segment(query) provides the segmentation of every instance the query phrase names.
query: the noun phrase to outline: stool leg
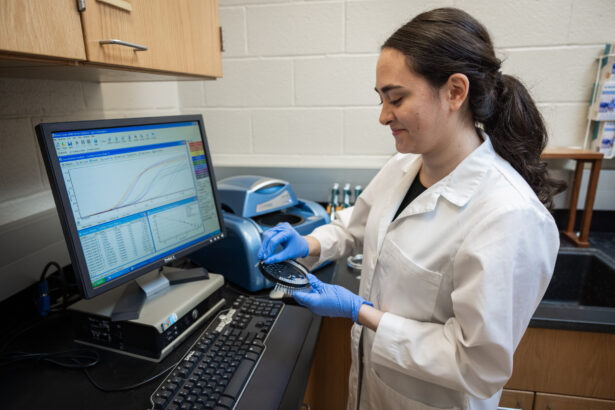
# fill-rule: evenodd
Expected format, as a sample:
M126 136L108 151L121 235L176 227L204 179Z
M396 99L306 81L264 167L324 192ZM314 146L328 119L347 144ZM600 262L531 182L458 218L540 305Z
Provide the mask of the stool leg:
M573 185L571 191L571 195L569 211L568 224L565 232L569 238L576 238L574 231L574 226L576 217L577 205L578 201L583 169L584 162L577 160L576 165L573 181ZM575 243L577 242L575 239Z
M589 245L588 239L594 203L601 166L601 160L594 160L592 163L588 187L586 197L584 209L580 226L580 235L579 239L581 243Z

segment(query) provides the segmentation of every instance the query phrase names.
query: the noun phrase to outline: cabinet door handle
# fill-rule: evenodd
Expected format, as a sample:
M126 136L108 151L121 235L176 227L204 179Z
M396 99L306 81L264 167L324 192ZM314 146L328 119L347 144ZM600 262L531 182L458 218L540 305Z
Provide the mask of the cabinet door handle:
M112 44L124 46L134 48L136 52L137 51L145 51L148 49L147 46L142 45L128 42L122 40L116 39L110 39L108 40L101 40L100 39L99 44L104 45L108 44Z

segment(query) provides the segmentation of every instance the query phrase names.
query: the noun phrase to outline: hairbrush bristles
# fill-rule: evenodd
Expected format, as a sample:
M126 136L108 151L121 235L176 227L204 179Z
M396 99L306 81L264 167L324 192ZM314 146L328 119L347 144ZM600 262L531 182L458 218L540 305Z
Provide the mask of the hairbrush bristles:
M292 296L295 292L301 290L306 289L310 286L309 283L306 285L302 287L291 287L278 283L276 283L274 287L274 291L281 292L282 292L286 295Z

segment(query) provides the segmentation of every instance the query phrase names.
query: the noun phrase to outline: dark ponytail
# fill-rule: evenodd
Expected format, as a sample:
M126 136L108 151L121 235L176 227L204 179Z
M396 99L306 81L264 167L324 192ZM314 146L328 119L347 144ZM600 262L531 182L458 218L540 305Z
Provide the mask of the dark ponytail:
M547 143L547 133L542 117L528 91L515 77L504 75L500 72L501 61L497 58L488 32L478 21L464 11L453 8L439 8L420 14L400 28L383 44L382 48L393 48L404 54L409 68L426 79L435 88L440 88L453 73L462 73L468 77L470 85L468 101L473 121L483 128L490 138L496 152L510 163L528 183L539 199L548 209L552 208L554 194L565 189L566 183L549 177L546 164L540 156Z
M540 159L540 155L547 143L547 134L542 117L527 90L514 76L503 75L501 81L496 85L497 93L496 105L491 116L483 121L484 129L491 138L492 143L496 152L510 163L524 178L532 188L542 203L550 210L553 205L552 196L566 187L564 182L549 177L546 163Z

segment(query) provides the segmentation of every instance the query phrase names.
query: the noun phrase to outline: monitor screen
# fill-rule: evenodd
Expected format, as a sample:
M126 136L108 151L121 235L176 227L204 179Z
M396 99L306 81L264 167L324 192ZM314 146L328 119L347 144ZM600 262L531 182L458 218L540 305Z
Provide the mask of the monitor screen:
M225 234L203 121L200 115L39 124L37 132L74 270L84 297L92 297L138 277L212 242L223 238Z

